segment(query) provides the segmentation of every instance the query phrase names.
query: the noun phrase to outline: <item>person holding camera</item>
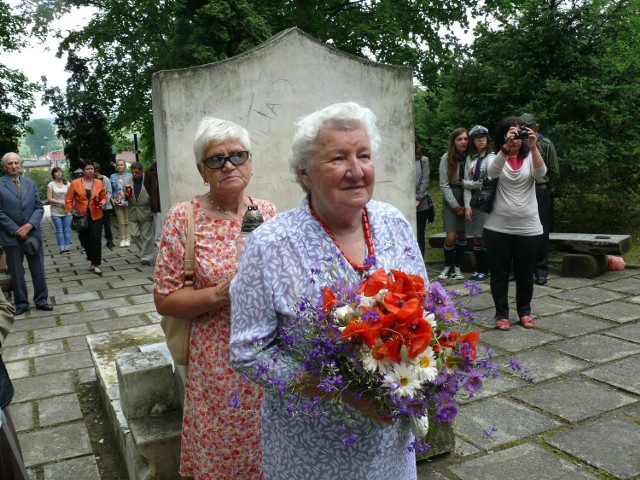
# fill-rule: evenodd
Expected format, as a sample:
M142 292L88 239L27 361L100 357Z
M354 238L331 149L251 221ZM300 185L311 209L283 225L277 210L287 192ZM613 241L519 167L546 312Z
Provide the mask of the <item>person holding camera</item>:
M472 197L478 194L483 179L486 173L487 160L491 152L491 145L488 129L481 125L476 125L469 132L470 141L469 154L466 160L463 184L464 186L465 224L467 237L473 238L473 249L476 260L476 271L468 280L482 282L489 280L489 273L487 254L483 236L483 229L487 214L479 209L473 209L470 205Z
M487 171L489 178L498 179L493 207L485 222L483 234L488 253L491 275L490 279L491 291L495 307L496 328L500 330L510 330L508 295L509 274L512 264L515 273L516 293L516 309L522 328L533 328L535 323L531 315L531 301L533 293L533 275L536 265L536 257L543 239L543 229L539 218L535 190L535 179L544 176L547 170L537 146L537 136L531 128L523 128L519 117L510 116L503 119L497 125L494 139L495 145L499 148L496 155L487 159Z
M439 169L440 187L443 195L442 212L445 235L444 249L445 267L438 277L442 281L450 278L454 280L463 280L464 276L461 272L461 267L467 243L465 231L465 215L463 192L464 169L469 138L466 128L456 128L451 135L447 151L441 158Z

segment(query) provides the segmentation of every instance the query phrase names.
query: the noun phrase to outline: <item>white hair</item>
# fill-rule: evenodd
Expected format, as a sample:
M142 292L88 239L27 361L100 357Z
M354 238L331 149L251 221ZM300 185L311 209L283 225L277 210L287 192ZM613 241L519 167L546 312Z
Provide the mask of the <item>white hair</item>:
M251 144L249 134L247 130L241 126L231 121L210 117L204 117L201 121L194 139L194 146L193 146L196 164L204 161L204 156L211 142L222 143L226 140L231 139L239 141L245 150L251 152Z
M17 157L18 160L21 161L20 155L14 152L8 152L3 155L0 161L3 166L7 163L6 162L9 158L10 157L14 156Z
M289 161L291 170L294 174L296 180L307 193L309 189L301 182L300 173L304 170L309 170L313 156L318 149L317 138L322 128L339 129L349 129L360 128L364 129L368 137L370 144L372 161L377 157L380 143L380 137L376 122L375 114L369 109L354 102L342 102L333 104L299 119L296 123L296 131L293 138L292 151Z

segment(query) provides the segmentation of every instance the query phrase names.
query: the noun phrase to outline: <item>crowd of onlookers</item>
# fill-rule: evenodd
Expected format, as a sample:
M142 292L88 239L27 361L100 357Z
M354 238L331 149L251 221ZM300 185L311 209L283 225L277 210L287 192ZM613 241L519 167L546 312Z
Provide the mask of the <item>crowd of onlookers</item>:
M492 138L488 129L480 124L468 130L462 127L452 130L447 150L439 162L439 183L442 194L442 221L445 233L444 246L444 268L437 277L440 281L465 280L462 270L468 239L472 238L475 270L468 280L479 282L489 281L496 310L496 328L507 331L511 328L507 298L509 280L516 282L516 307L520 322L526 329L534 326L530 305L534 284L546 285L548 272L548 247L552 213L550 174L559 175L557 154L551 141L538 132L538 125L532 114L506 117L498 123ZM416 141L415 163L416 167L416 199L418 238L423 257L427 222L434 220L433 203L429 197L429 163ZM479 194L485 180L494 180L494 203L491 211L473 207L473 198Z

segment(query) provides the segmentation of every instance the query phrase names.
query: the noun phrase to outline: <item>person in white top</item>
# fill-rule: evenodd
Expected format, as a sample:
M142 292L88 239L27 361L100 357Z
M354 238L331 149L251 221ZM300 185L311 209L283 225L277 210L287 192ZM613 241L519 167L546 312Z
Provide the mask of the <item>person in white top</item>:
M511 326L509 319L508 288L510 268L513 264L516 283L516 308L521 325L525 328L533 328L535 324L531 314L531 300L533 292L533 275L536 265L536 256L543 238L543 229L539 218L535 190L535 179L546 174L546 167L537 147L537 137L532 129L522 127L519 117L506 117L497 125L494 143L499 150L495 156L488 158L487 171L489 178L498 178L493 209L485 221L483 234L488 253L491 274L490 281L492 295L496 311L495 317L497 330L509 330Z
M56 239L60 254L67 254L71 253L71 232L70 228L71 220L71 214L65 213L65 197L70 183L64 178L62 169L58 167L54 167L51 171L51 175L53 179L47 186L47 199L50 205L50 214L56 230Z

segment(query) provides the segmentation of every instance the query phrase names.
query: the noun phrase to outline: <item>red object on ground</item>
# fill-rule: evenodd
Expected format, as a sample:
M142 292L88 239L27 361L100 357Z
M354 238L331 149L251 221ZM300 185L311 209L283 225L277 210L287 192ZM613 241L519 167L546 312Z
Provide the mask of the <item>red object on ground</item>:
M622 257L614 256L608 256L608 268L610 271L623 270L625 267L625 263L623 258Z

